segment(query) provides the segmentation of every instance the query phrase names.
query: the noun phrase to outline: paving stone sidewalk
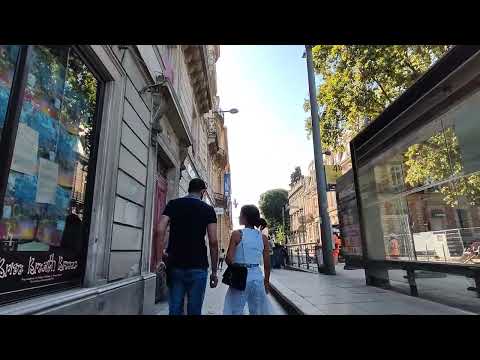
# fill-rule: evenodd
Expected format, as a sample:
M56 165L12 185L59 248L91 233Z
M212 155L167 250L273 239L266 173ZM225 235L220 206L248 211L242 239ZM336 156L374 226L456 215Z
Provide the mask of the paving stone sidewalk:
M290 270L273 270L271 276L271 283L278 295L298 312L307 315L473 315L473 313L424 299L414 297L389 290L382 289L365 285L365 280L360 274L361 270L344 270L339 265L336 276L330 276Z
M202 311L202 315L222 315L223 311L223 304L224 300L228 287L220 282L216 289L211 289L208 285L206 292L203 306ZM270 299L272 303L275 315L286 315L285 311L275 299L272 295L269 295ZM168 315L168 303L164 302L156 305L156 315ZM246 314L248 314L248 310L246 305Z

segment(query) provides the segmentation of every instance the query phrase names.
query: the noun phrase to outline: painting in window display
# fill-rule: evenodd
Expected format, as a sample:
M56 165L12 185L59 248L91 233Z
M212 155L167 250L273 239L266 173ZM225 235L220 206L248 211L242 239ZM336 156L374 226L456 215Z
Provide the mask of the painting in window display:
M55 47L33 46L28 67L27 82L8 181L8 186L3 206L4 213L0 223L0 279L1 291L10 288L34 286L39 283L45 284L81 278L83 267L81 263L86 246L84 222L85 191L92 137L93 121L96 105L97 81L72 47ZM13 275L13 264L22 265L24 270Z
M19 52L19 46L13 45L0 45L0 140L2 135L7 109L13 79L16 66L17 59Z

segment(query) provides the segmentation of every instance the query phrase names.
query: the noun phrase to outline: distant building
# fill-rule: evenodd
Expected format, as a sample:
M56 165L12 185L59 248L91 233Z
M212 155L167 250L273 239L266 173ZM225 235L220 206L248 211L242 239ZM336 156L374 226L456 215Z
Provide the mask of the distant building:
M308 242L309 243L321 243L320 228L320 220L318 204L318 198L314 160L308 165L308 175L302 177L297 182L292 185L288 194L289 203L290 231L291 232L289 242L294 243ZM324 163L326 166L333 165L341 166L341 172L344 173L351 168L351 163L348 151L343 153L332 153L332 155L324 155ZM335 191L327 191L327 198L328 212L332 227L337 227L339 223Z

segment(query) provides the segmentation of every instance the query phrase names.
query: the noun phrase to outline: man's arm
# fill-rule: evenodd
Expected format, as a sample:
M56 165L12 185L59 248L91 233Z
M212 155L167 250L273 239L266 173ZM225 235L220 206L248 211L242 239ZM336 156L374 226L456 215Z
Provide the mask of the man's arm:
M158 234L157 232L159 242L157 251L158 249L157 255L159 255L159 260L160 260L157 265L157 267L163 266L164 265L162 260L164 248L165 246L165 236L167 228L170 222L170 218L166 215L162 215L159 223L157 228L158 230Z
M207 230L209 242L210 254L212 273L216 273L217 271L218 257L218 248L217 229L217 225L216 223L212 223L207 225Z

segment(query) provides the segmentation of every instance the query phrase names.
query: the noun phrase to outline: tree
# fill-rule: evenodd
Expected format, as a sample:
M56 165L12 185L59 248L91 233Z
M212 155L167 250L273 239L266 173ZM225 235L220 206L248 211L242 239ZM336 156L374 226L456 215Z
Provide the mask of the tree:
M261 194L259 204L260 209L270 229L274 231L280 227L283 223L282 210L288 202L288 192L283 189L273 189Z
M365 126L372 121L390 104L427 70L436 61L450 48L444 45L329 45L318 45L313 48L313 60L316 73L322 77L317 93L317 99L321 113L320 120L322 146L326 150L341 152L345 150L345 144ZM311 135L311 117L306 120L307 137ZM310 111L309 101L304 102L304 111Z
M283 225L282 225L278 227L275 232L275 240L280 244L284 244L285 242L286 237L285 234L286 233L285 229Z
M416 187L448 179L449 177L461 175L464 171L459 144L453 128L449 127L440 133L432 135L429 139L421 143L412 145L406 150L403 156L405 172L405 185L412 187ZM453 183L445 183L439 186L440 193L444 196L444 200L446 204L452 207L456 207L461 206L458 199L464 199L469 206L480 206L480 175L469 175L471 176L461 178Z
M296 166L294 171L291 175L290 174L291 178L290 186L292 186L302 178L303 176L301 172L301 168L298 166Z

